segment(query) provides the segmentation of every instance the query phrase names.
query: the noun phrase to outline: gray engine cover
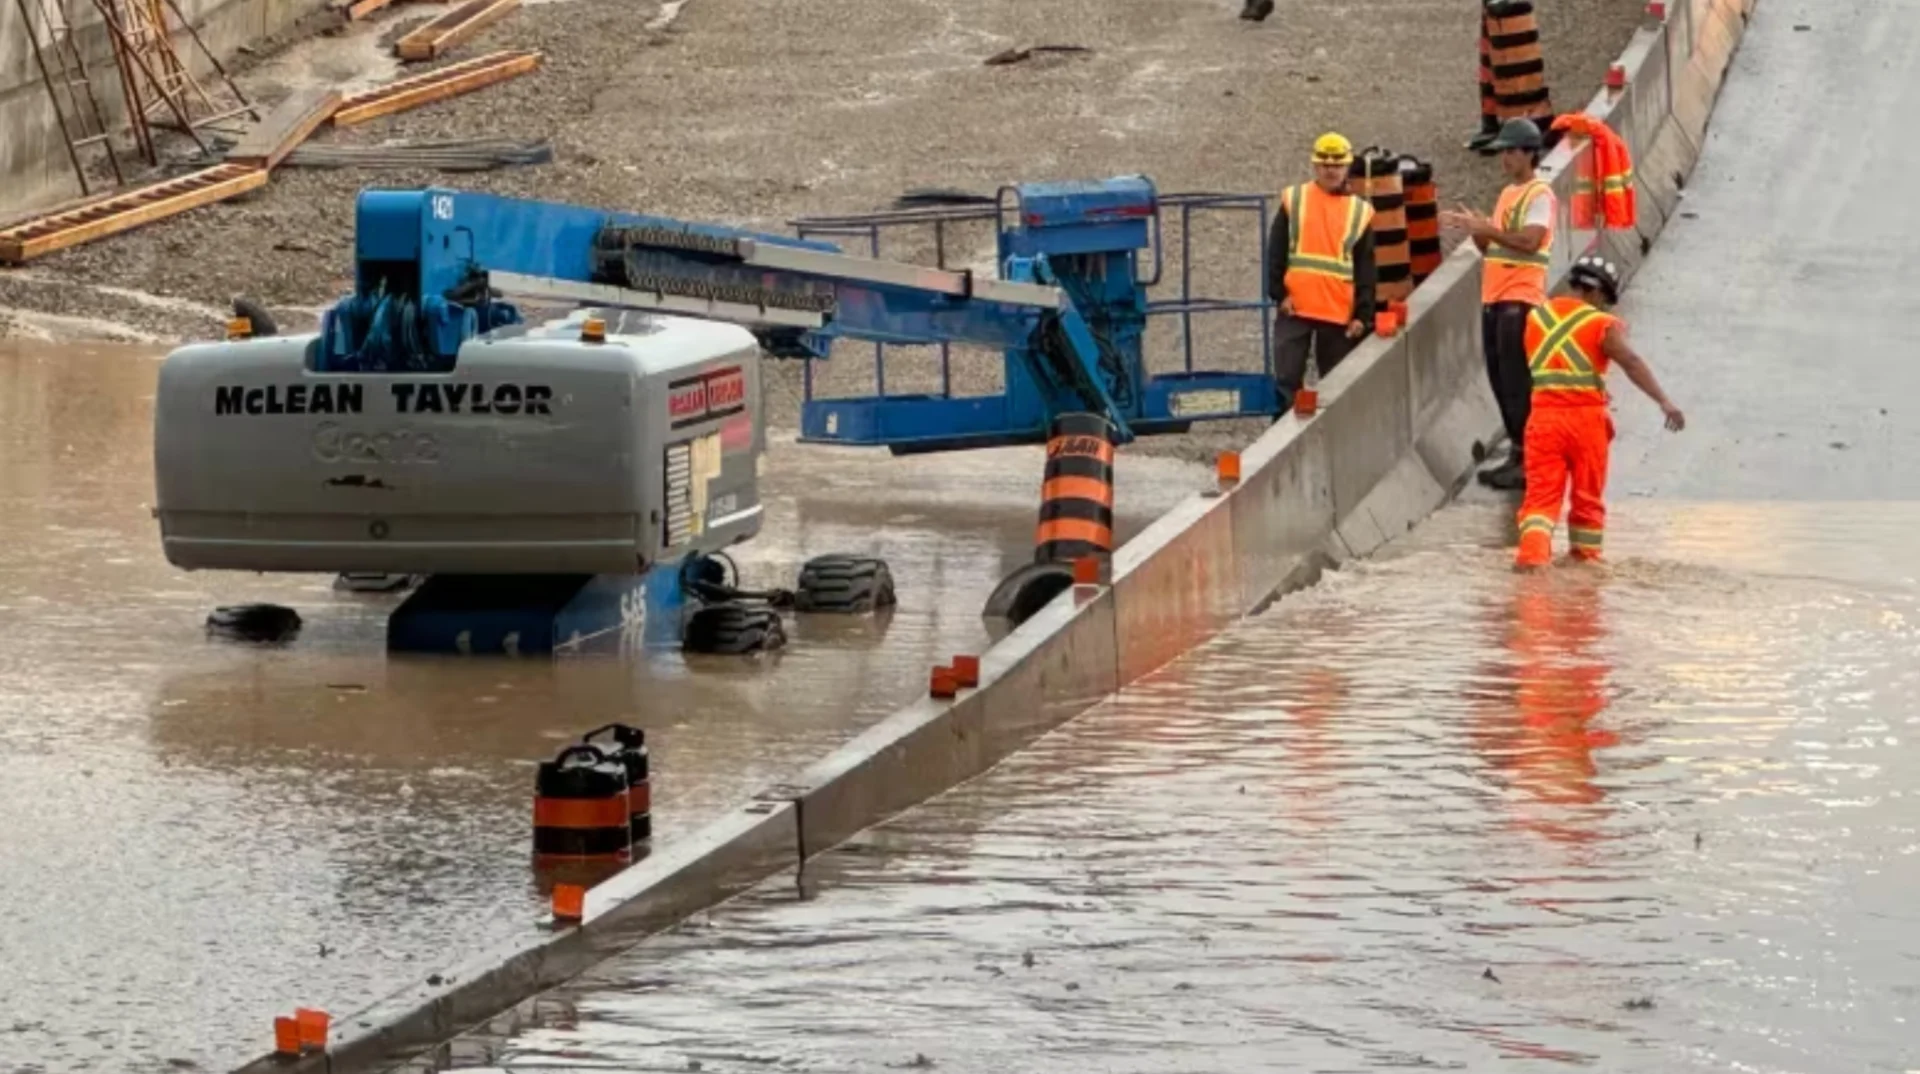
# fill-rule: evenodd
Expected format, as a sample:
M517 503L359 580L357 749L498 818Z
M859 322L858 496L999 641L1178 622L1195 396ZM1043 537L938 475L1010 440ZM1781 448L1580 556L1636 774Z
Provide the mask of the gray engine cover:
M156 514L167 561L181 568L300 572L483 573L634 573L692 551L711 551L755 536L762 522L756 475L764 438L758 345L750 332L733 325L607 309L579 312L563 321L509 327L466 342L449 374L315 373L316 335L186 345L169 355L160 372L155 407ZM606 320L605 342L581 341L580 322L590 313Z

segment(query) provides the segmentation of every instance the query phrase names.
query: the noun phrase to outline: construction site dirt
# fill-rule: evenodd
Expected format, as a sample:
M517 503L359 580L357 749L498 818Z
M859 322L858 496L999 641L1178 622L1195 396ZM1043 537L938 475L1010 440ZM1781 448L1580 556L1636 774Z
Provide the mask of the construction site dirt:
M1241 21L1231 0L921 0L883 5L840 0L666 4L570 0L522 7L444 57L457 61L508 47L541 50L540 70L462 97L347 128L323 128L312 145L366 145L482 137L551 142L550 163L482 172L283 166L265 189L0 272L0 334L117 336L163 342L215 333L234 295L262 301L290 328L303 328L351 285L354 196L364 186L446 185L788 232L795 216L885 209L906 190L933 187L990 195L1003 183L1147 173L1163 191L1270 192L1305 178L1307 146L1324 129L1432 162L1443 202L1488 208L1499 184L1497 165L1462 146L1478 119L1478 0L1287 3L1264 23ZM441 8L414 3L242 61L238 79L266 107L315 82L353 91L396 75L391 41ZM1559 0L1540 13L1548 80L1561 111L1584 104L1644 9L1635 0ZM1196 226L1193 280L1200 294L1254 299L1260 287L1258 224L1241 213ZM1217 367L1258 368L1258 315L1212 314L1194 322L1195 359ZM1198 459L1258 432L1256 422L1138 445ZM1000 356L955 352L950 388L963 396L999 390ZM818 372L817 393L862 394L873 384L869 347ZM936 382L931 359L905 353L887 363L888 390L925 390ZM947 235L948 263L992 269L991 231ZM792 422L801 375L794 362L772 371L770 419ZM1171 317L1149 334L1149 360L1166 369L1184 353ZM987 64L1007 50L1052 44L1082 45L1086 51L1034 51L1021 62ZM928 260L931 246L883 248L888 257ZM1169 235L1168 285L1179 279L1178 240Z

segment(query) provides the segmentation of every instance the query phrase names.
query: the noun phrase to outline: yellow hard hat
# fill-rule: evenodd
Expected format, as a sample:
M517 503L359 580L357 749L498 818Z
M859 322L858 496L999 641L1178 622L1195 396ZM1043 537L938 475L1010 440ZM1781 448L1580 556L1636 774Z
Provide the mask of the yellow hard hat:
M1313 161L1318 164L1351 164L1353 157L1351 144L1345 137L1337 133L1330 132L1322 135L1315 141L1313 148Z

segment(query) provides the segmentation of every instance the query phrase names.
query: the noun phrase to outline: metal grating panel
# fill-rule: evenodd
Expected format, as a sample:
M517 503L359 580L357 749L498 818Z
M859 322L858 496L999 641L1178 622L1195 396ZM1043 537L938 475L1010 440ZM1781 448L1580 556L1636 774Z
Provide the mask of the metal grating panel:
M679 548L694 537L694 524L697 517L692 477L693 464L691 443L684 442L668 445L665 450L664 543L667 548Z

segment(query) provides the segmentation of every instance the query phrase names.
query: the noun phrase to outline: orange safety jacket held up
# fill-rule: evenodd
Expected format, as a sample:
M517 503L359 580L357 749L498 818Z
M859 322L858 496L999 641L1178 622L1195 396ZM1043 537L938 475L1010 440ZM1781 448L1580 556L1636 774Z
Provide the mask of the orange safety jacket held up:
M1604 122L1593 116L1578 114L1560 116L1552 123L1553 128L1591 139L1593 146L1590 170L1583 170L1575 197L1570 208L1575 226L1584 230L1593 228L1595 221L1592 193L1592 177L1597 176L1602 193L1600 221L1609 229L1633 229L1637 222L1637 204L1631 153L1625 141Z
M1577 298L1561 296L1535 307L1528 316L1524 335L1532 384L1532 404L1533 408L1605 405L1608 401L1605 379L1609 364L1602 347L1604 336L1619 319Z
M1366 302L1356 302L1356 268L1370 268L1369 259L1355 257L1360 246L1370 239L1375 210L1366 199L1350 194L1330 195L1313 182L1288 187L1282 194L1282 207L1287 217L1286 260L1283 279L1284 296L1292 299L1295 316L1310 320L1343 325L1356 319L1367 320L1371 311L1358 309L1359 305L1371 306L1371 280L1363 281Z
M1522 302L1536 306L1545 303L1548 267L1550 263L1554 228L1550 221L1542 245L1535 253L1522 253L1492 242L1483 255L1483 304L1502 302ZM1551 186L1538 178L1525 183L1509 185L1502 190L1492 218L1501 230L1515 232L1523 230L1528 211L1538 197L1551 197Z

